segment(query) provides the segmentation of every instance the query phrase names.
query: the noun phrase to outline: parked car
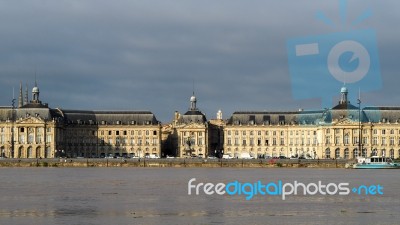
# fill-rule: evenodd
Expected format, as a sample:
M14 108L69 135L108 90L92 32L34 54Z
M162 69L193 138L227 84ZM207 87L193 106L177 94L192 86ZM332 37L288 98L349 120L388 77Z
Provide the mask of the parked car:
M232 156L228 154L224 154L222 157L222 159L233 159L233 157Z

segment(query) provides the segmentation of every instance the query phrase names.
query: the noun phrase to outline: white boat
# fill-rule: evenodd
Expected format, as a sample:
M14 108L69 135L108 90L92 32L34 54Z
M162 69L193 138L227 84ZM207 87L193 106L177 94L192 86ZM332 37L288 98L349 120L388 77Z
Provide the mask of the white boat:
M400 169L400 164L398 163L394 163L392 159L387 157L377 156L374 156L370 157L366 157L368 158L361 157L357 158L357 163L353 165L353 168L356 169Z

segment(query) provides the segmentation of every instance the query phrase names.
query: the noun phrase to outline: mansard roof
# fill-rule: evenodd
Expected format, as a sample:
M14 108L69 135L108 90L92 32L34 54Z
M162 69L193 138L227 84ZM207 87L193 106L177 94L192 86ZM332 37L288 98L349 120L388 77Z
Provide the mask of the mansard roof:
M294 125L321 125L331 123L331 122L347 118L354 121L359 121L359 113L358 108L354 107L343 109L337 108L331 109L308 111L258 111L238 112L234 112L228 121L228 125L276 125L280 124L281 125L287 124ZM370 122L374 123L381 122L400 122L400 107L365 107L360 111L361 121L364 122Z
M16 121L17 120L21 118L25 118L30 116L39 117L44 120L47 121L55 119L61 116L58 115L52 110L48 108L16 108L14 109L10 107L8 108L0 108L0 121L11 120L13 117ZM14 112L14 118L13 115L13 110Z
M64 117L64 121L68 124L91 124L116 125L151 125L160 124L153 113L149 111L99 111L77 110L61 110Z
M207 121L206 117L201 111L197 110L189 110L183 115L181 115L178 121L178 123L186 124L193 123L206 123Z

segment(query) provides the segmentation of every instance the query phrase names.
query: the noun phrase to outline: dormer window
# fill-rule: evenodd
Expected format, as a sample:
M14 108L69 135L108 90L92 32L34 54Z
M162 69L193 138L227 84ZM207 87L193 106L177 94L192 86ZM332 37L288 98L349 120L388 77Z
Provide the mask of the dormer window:
M116 121L117 126L118 125L121 125L121 121Z

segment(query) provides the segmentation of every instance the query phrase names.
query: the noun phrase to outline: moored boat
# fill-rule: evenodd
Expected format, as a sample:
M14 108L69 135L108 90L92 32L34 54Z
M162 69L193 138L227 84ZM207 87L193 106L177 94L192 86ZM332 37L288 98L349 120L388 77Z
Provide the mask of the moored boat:
M353 168L356 169L400 169L400 164L398 163L394 163L392 159L387 157L377 156L374 156L370 157L366 157L368 158L361 157L357 158L357 163L353 165Z

